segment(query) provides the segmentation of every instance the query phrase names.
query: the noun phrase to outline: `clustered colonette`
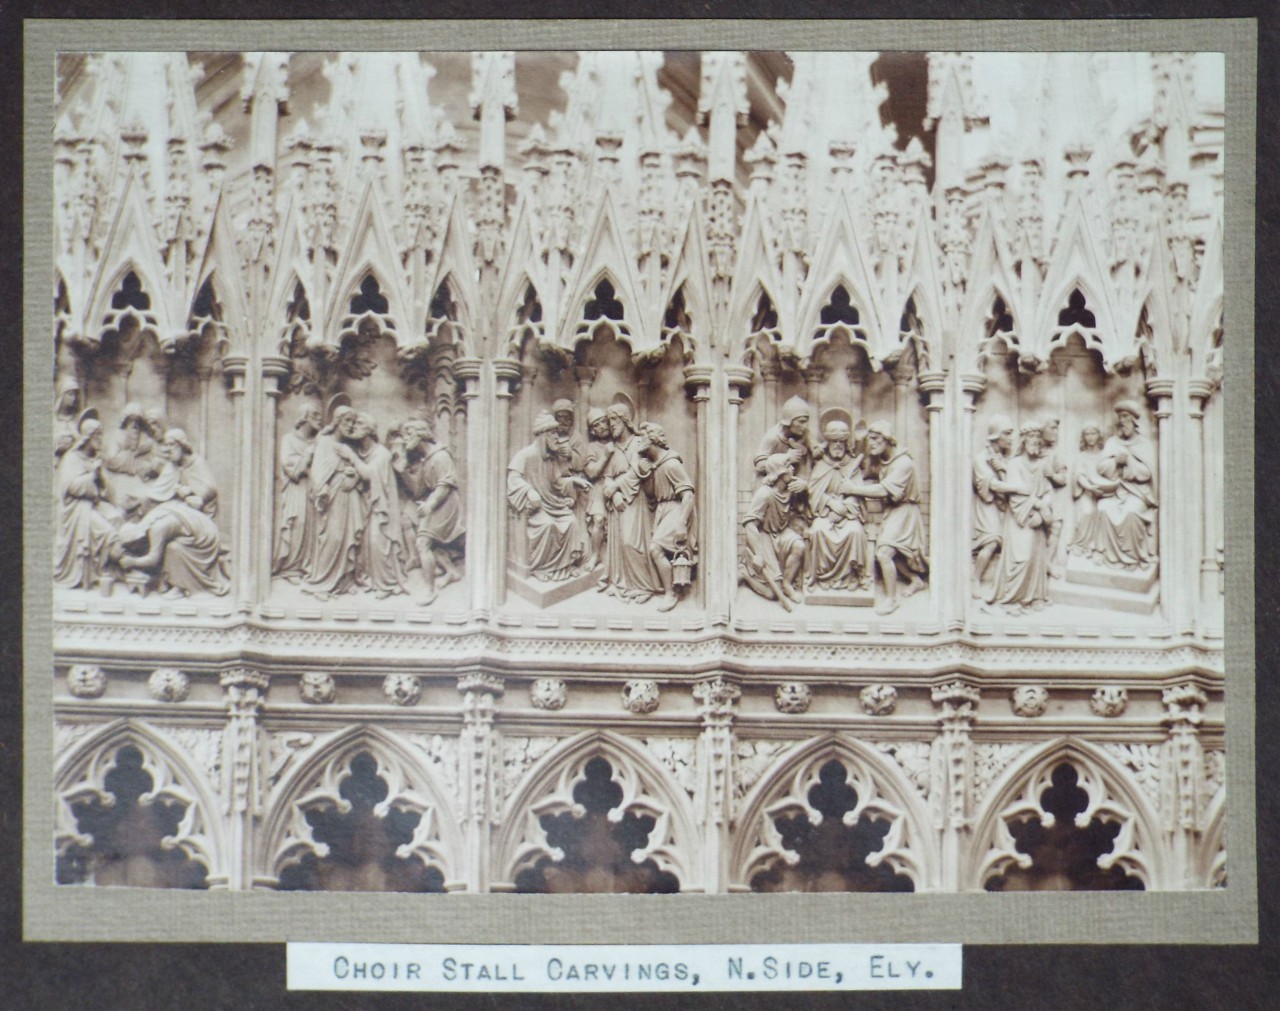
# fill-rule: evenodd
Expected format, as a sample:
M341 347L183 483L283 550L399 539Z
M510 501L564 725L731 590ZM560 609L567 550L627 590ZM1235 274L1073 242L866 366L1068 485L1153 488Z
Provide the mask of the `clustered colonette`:
M402 891L918 891L1205 888L1226 885L1223 696L1223 64L1214 53L66 53L57 58L52 490L58 882L174 888Z

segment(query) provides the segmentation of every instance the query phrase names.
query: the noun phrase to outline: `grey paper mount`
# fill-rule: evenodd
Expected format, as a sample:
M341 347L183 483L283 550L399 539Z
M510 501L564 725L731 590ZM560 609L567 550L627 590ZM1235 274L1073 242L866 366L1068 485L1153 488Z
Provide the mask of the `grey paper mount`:
M458 25L359 27L359 48L333 25L158 24L114 42L120 26L32 21L27 30L28 319L44 319L55 291L53 375L46 329L26 334L27 442L27 557L55 560L28 572L26 936L69 939L696 940L1011 940L1007 903L1019 903L1017 940L1246 941L1256 934L1252 801L1251 454L1225 456L1223 432L1251 432L1252 249L1252 24L829 25L847 52L806 53L802 25L628 25ZM1104 839L1085 865L1051 866L1071 831ZM804 842L805 830L866 851L850 868ZM341 848L345 825L382 850L363 864ZM493 893L622 890L694 893L659 897ZM912 86L923 100L924 124L901 112ZM986 888L1078 890L994 897ZM628 51L697 43L699 54Z

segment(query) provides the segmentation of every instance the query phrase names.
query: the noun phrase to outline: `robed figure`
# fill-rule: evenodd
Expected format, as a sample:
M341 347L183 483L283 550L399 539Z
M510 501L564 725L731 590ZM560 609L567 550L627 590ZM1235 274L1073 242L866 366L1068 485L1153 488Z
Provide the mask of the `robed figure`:
M605 592L631 602L643 603L662 590L661 580L653 565L649 550L652 533L652 515L641 489L649 470L649 463L641 456L630 409L626 404L614 404L608 411L613 439L612 452L605 466L602 477L607 523L605 543Z
M78 436L59 462L56 474L57 514L54 544L54 582L57 586L86 589L93 588L103 581L116 540L116 522L120 515L107 501L100 454L103 436L101 423L92 417L81 422Z
M362 577L379 598L405 593L408 555L401 518L399 489L391 451L378 440L372 419L367 414L357 413L353 429L353 448L366 469L368 518L362 550Z
M311 468L316 446L316 438L322 425L322 415L316 406L308 406L302 413L294 430L283 436L280 449L280 472L281 480L278 497L278 515L273 553L272 573L297 583L305 574L305 568L315 534L316 521L311 496Z
M639 452L648 464L648 474L645 480L646 494L654 509L649 550L651 560L660 582L661 594L657 609L664 611L674 608L677 602L677 565L685 574L685 583L697 559L697 518L693 483L679 454L671 449L664 430L654 422L641 425L637 438L640 442Z
M1155 488L1156 452L1153 443L1138 431L1139 406L1132 401L1122 400L1115 407L1118 431L1106 440L1098 456L1095 471L1082 482L1095 507L1078 522L1072 550L1088 554L1101 564L1130 570L1149 567L1155 560L1154 534L1157 509Z
M1008 502L1002 536L1002 548L995 581L989 600L1016 615L1025 609L1040 610L1048 603L1049 557L1049 540L1054 518L1052 499L1054 489L1044 469L1042 431L1038 424L1028 424L1021 427L1022 452L1009 459L1003 480L994 483L997 490L1006 495Z
M528 547L528 566L530 575L546 581L561 582L580 574L589 551L589 543L584 525L575 509L578 494L590 488L586 479L570 472L569 445L558 436L556 420L544 412L536 418L533 427L534 441L516 453L508 467L507 496L511 509L523 518Z
M793 522L797 517L794 497L803 487L803 482L796 478L792 461L787 453L778 453L766 459L761 484L755 489L742 523L745 535L745 547L740 564L739 579L760 596L778 601L787 612L803 599L796 585L805 558L805 541Z
M316 532L303 589L325 598L356 587L362 572L361 550L368 518L366 495L369 484L369 471L355 449L357 414L353 408L343 405L334 411L330 424L317 436L311 471L311 490L316 519Z
M851 428L845 420L833 419L825 425L822 434L825 441L818 452L808 485L808 501L813 518L809 530L809 582L815 586L831 590L850 590L869 587L869 551L862 500L850 493L860 480L860 458L853 455L851 447Z

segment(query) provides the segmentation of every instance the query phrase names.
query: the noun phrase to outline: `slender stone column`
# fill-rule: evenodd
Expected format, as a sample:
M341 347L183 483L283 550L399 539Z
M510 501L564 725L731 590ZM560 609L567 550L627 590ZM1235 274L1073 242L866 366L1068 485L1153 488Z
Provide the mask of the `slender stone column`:
M939 729L934 741L931 768L930 807L939 841L939 868L929 887L954 892L971 883L961 881L960 870L971 844L971 824L973 764L971 734L980 698L980 689L960 680L933 688L932 700L939 709L937 720Z
M894 389L894 431L900 446L905 446L908 426L908 409L910 401L909 386L916 373L914 360L904 354L892 371L892 377Z
M778 393L780 377L780 367L776 361L762 360L759 364L759 369L764 386L764 431L770 431L778 422L778 414L780 405Z
M1223 489L1214 478L1213 458L1218 448L1213 442L1210 425L1205 418L1208 405L1216 386L1210 379L1192 379L1189 384L1192 431L1188 444L1188 475L1200 483L1202 493L1198 537L1192 539L1188 549L1194 552L1193 561L1187 571L1198 573L1198 593L1194 595L1194 609L1190 617L1194 623L1217 594L1218 570L1216 536L1216 515Z
M865 420L865 392L868 376L867 367L860 361L852 365L847 366L846 372L851 388L851 396L850 411L854 424L861 420Z
M463 491L467 520L465 559L469 588L469 605L473 615L487 617L496 602L488 577L493 567L494 525L505 521L505 510L494 510L492 500L493 467L490 456L491 436L487 422L489 412L485 397L481 396L484 374L481 360L477 358L461 358L454 362L454 374L460 385L460 394L466 410L466 462L467 486Z
M253 495L255 522L254 574L257 601L261 602L268 598L271 588L276 509L275 485L276 485L278 405L283 392L282 385L290 373L289 359L279 356L264 356L262 360L263 390L266 396L257 400L258 420L254 445L260 447L257 453L251 454L258 462L256 477L256 489Z
M262 763L265 752L258 721L269 687L269 675L249 668L235 668L220 675L228 714L223 736L222 757L224 810L228 826L226 887L232 890L248 890L252 888L256 858L255 830L263 813L263 798L266 776Z
M955 586L956 580L952 570L956 560L953 553L946 548L948 534L943 513L955 499L948 492L948 462L950 458L946 448L946 415L944 410L947 375L939 370L919 374L918 387L928 396L927 415L929 439L929 545L931 614L945 623L948 616L945 601Z
M728 892L730 870L727 859L730 843L729 830L733 792L732 778L734 741L733 726L737 703L741 695L741 688L735 681L718 675L693 685L692 693L701 715L702 728L697 751L698 777L698 819L703 828L703 889L710 894Z
M955 568L953 588L950 597L953 609L948 618L948 624L963 625L971 593L973 510L973 490L971 481L965 478L969 471L967 464L972 458L974 450L974 421L977 400L985 389L987 379L979 374L971 373L959 376L960 389L963 396L959 430L959 445L956 456L959 463L956 470L960 476L955 485L958 493L953 554Z
M721 437L718 441L722 452L722 469L715 483L715 497L708 496L709 507L717 511L712 519L711 534L716 543L716 568L708 577L725 596L726 607L724 611L708 609L712 625L728 625L737 588L737 552L739 523L738 500L738 477L740 470L738 439L740 415L739 407L751 389L753 376L751 369L741 366L726 366L724 370L725 392L721 414Z
M708 614L728 614L728 599L721 581L710 577L720 569L717 553L721 548L714 527L726 515L720 489L729 482L729 464L721 458L722 442L711 437L713 427L710 417L713 368L703 365L691 365L684 368L684 381L687 394L695 404L698 461L695 500L698 505L698 537L700 560L698 577L702 599Z
M1158 498L1157 527L1160 600L1160 611L1164 620L1172 626L1177 624L1182 614L1181 602L1184 596L1184 574L1179 555L1179 532L1182 527L1181 518L1185 510L1186 498L1179 487L1179 472L1173 426L1173 408L1174 380L1157 378L1146 381L1146 395L1156 402L1158 475Z
M1163 766L1161 770L1161 806L1165 830L1171 841L1172 864L1169 869L1169 880L1155 886L1180 889L1204 887L1204 883L1196 880L1196 859L1203 807L1204 758L1198 732L1207 698L1203 691L1193 683L1165 689L1161 698L1166 710L1161 722L1168 727L1168 738L1163 751Z
M501 815L498 791L498 782L502 769L500 737L494 726L497 704L504 692L504 680L497 675L478 672L462 676L456 685L462 696L463 728L460 739L459 775L463 799L464 834L469 859L461 875L469 892L483 892L488 890L490 879L490 831Z
M235 486L232 490L235 504L234 525L230 533L234 598L240 606L247 607L253 598L253 571L257 566L259 556L253 552L252 535L252 518L254 511L253 471L256 454L244 450L253 443L248 439L251 420L246 416L251 406L245 395L248 358L244 356L229 356L223 359L223 373L232 400L234 444L237 450ZM207 404L208 395L206 391L204 398ZM207 452L207 442L202 448Z
M493 543L491 563L485 570L485 577L488 581L488 599L497 607L506 599L506 575L509 563L509 523L506 495L506 471L511 455L509 443L509 414L510 400L521 379L521 364L515 359L496 359L493 364L495 383L488 445L490 466L495 478L490 496Z

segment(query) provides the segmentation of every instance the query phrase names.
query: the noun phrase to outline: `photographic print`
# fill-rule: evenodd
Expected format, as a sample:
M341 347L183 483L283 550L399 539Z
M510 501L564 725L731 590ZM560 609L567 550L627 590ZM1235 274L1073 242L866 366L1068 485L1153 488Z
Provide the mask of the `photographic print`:
M684 50L261 51L59 49L53 66L51 306L43 365L53 457L27 473L47 487L53 662L51 812L49 902L164 888L227 911L215 892L457 893L723 895L905 893L1210 892L1228 888L1227 791L1224 284L1227 70L1222 52Z

